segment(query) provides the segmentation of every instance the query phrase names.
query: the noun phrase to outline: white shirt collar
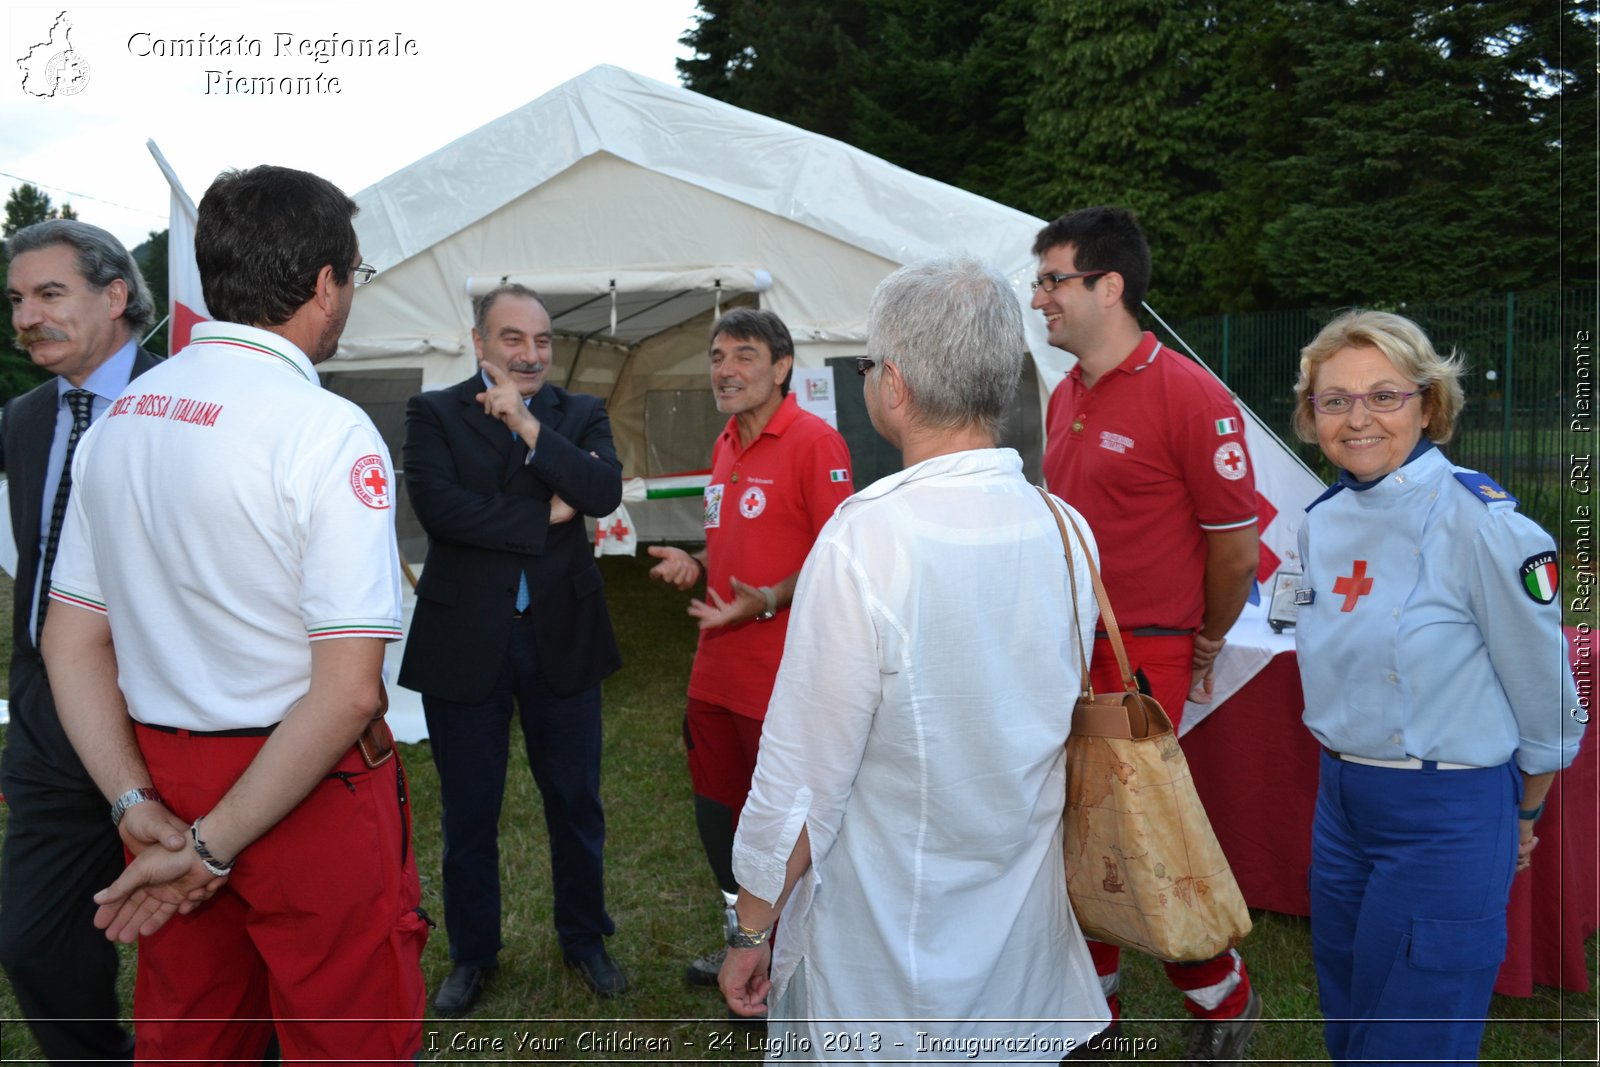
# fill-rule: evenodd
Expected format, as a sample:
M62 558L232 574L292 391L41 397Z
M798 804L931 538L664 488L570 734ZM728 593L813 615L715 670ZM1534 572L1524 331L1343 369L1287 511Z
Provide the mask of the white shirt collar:
M315 383L319 381L313 364L307 355L288 339L279 334L238 323L211 321L196 326L191 337L191 345L202 343L228 345L260 358L275 361L299 374L310 382Z

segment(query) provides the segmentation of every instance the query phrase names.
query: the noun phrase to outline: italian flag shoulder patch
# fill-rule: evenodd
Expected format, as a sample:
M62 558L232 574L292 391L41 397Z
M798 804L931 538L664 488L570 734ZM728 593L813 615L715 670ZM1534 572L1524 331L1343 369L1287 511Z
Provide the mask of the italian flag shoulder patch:
M1555 554L1550 551L1527 558L1519 568L1519 575L1527 595L1536 602L1543 604L1551 603L1555 598L1558 586L1559 572Z

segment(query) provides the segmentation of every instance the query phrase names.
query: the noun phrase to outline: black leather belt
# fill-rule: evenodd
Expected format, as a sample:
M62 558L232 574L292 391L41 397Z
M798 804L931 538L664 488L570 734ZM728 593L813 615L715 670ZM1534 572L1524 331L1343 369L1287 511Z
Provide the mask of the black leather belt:
M277 724L263 727L240 728L216 731L193 730L157 724L138 722L136 725L167 734L211 738L253 738L269 736L276 728Z

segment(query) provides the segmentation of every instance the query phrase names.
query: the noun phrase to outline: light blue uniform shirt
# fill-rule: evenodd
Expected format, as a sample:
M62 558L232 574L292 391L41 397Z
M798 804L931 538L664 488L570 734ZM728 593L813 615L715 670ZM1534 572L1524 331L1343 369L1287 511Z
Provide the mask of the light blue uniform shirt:
M1573 762L1584 729L1561 625L1560 595L1542 603L1524 577L1556 552L1552 539L1481 474L1464 484L1456 475L1469 474L1429 444L1380 482L1360 488L1339 487L1312 505L1298 539L1305 572L1299 588L1312 591L1314 601L1300 606L1295 637L1306 703L1304 722L1321 743L1337 752L1387 760L1420 759L1488 767L1512 760L1529 775L1555 771Z

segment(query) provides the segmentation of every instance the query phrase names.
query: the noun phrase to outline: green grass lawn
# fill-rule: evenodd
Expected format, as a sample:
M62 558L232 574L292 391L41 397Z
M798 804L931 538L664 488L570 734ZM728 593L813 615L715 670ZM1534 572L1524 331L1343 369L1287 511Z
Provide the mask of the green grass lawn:
M686 986L682 971L688 960L712 947L720 935L720 903L696 837L680 737L683 699L696 630L684 612L687 597L647 580L647 559L609 557L602 562L626 667L605 686L604 790L608 817L607 903L619 929L609 948L630 975L634 990L616 1001L597 1001L563 965L551 924L547 847L539 798L525 767L514 758L501 827L506 942L498 975L469 1021L428 1021L424 1062L608 1061L614 1063L688 1061L758 1062L751 1032L730 1025L718 994ZM1265 1003L1265 1017L1249 1050L1256 1062L1305 1062L1324 1058L1306 919L1255 912L1256 929L1243 949ZM1483 1052L1485 1063L1595 1062L1596 998L1540 987L1531 1000L1495 998ZM1183 1053L1180 1005L1156 962L1129 954L1124 957L1125 1033L1156 1043L1140 1060L1160 1063ZM427 744L401 747L412 781L416 843L425 907L441 917L436 779ZM0 1062L37 1062L38 1053L6 984L0 982ZM443 929L434 934L422 961L431 991L450 969ZM655 1050L582 1049L589 1042L655 1038L666 1043ZM0 642L9 634L10 583L0 577ZM516 1040L522 1035L547 1043L545 1051L517 1051ZM128 949L122 984L131 1002L133 951ZM1596 941L1590 940L1591 982Z

